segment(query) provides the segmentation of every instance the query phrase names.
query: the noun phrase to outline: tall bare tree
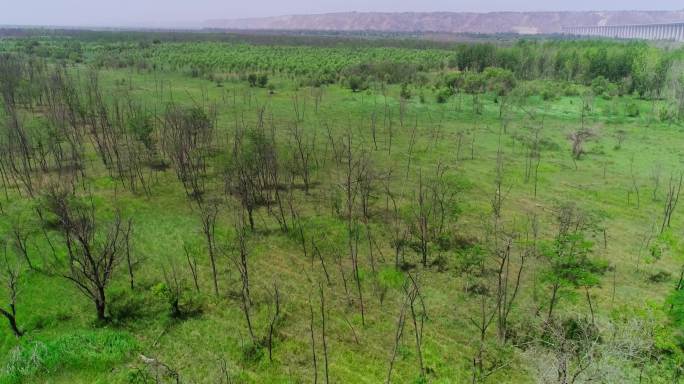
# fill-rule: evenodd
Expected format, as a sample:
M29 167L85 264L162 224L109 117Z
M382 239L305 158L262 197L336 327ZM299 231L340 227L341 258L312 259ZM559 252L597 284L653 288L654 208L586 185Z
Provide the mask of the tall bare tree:
M106 319L107 289L119 264L125 257L127 250L126 235L132 222L125 222L118 211L110 224L106 225L96 220L96 211L92 201L87 202L81 201L55 188L50 191L47 196L47 203L49 211L56 216L58 230L62 237L67 253L66 268L59 268L57 274L71 282L87 297L92 301L95 306L98 320L102 321Z

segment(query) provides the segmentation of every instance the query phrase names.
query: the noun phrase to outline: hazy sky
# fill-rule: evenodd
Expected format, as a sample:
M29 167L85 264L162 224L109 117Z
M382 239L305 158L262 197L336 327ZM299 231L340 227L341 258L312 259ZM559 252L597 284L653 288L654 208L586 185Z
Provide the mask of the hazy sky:
M187 25L214 18L235 18L294 14L351 11L473 11L480 12L499 11L588 10L621 10L626 9L671 10L684 9L683 0L572 0L368 0L100 0L0 0L0 25L78 25L101 26L150 25Z

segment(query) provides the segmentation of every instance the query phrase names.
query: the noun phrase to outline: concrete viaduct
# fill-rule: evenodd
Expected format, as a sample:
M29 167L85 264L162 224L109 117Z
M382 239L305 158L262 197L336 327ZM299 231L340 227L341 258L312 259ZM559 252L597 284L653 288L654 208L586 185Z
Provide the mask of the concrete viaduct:
M612 38L629 39L659 40L663 40L684 42L684 22L679 23L638 25L595 26L585 26L563 27L563 34L582 36L592 36Z

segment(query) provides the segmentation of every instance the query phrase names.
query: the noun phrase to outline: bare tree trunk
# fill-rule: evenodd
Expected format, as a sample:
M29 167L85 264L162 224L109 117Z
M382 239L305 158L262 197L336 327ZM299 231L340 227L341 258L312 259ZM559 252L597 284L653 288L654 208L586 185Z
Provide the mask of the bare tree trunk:
M309 324L311 348L312 354L312 360L314 375L313 380L314 384L317 384L318 380L318 374L317 359L315 342L314 323L314 316L313 307L311 302L311 298L309 297L310 320Z
M275 309L274 314L269 325L268 343L269 361L273 362L273 356L272 352L273 348L273 340L274 336L275 328L279 319L280 313L280 294L278 288L276 284L274 284L274 305Z
M325 379L325 383L328 384L329 382L329 373L328 354L326 336L326 315L325 300L323 288L323 285L319 283L319 287L321 308L321 317L322 323L321 328L324 357Z

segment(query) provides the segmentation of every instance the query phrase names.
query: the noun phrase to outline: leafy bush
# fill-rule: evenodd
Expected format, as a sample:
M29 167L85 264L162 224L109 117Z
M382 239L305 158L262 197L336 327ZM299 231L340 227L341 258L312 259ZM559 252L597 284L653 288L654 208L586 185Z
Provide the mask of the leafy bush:
M412 95L411 91L407 83L403 83L401 87L400 93L400 97L405 100L411 99Z
M260 74L257 78L256 85L261 88L265 88L267 85L269 80L268 75L264 74Z
M247 80L248 82L250 87L254 87L265 88L268 84L269 79L267 74L261 74L251 73L247 76Z
M632 102L626 106L626 115L629 117L637 117L640 115L640 111L639 107L636 103Z
M606 78L602 76L599 76L594 79L593 80L591 84L591 88L594 94L600 96L606 94L608 91L610 83Z
M447 102L448 100L452 95L452 93L450 89L443 88L438 90L435 96L437 104L438 103L443 104Z
M347 80L347 84L349 88L350 89L354 92L356 92L367 89L368 87L364 79L358 76L350 76Z

